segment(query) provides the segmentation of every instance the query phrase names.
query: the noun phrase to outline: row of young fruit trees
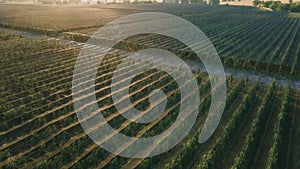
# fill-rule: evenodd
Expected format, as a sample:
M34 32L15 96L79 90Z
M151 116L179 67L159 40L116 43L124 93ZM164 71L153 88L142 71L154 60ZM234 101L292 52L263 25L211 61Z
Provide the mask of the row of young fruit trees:
M169 156L173 159L164 166L170 168L183 167L191 163L190 159L198 154L204 145L197 143L197 137L202 125L197 125L187 140L175 149L179 156L171 156L171 152L152 158L140 159L136 161L113 155L94 144L83 131L78 121L72 105L71 88L72 69L79 50L66 46L62 46L55 42L32 40L17 37L17 39L2 41L1 49L8 49L13 46L15 50L1 54L1 62L6 65L5 70L1 70L1 87L5 92L1 93L1 100L6 104L1 104L1 130L0 134L1 142L1 160L0 165L4 168L14 168L18 166L35 166L35 168L56 168L64 166L74 168L79 168L92 166L113 168L118 166L135 164L139 168L148 168L162 160L161 156ZM110 124L119 131L128 135L140 137L148 137L164 131L176 118L180 107L180 93L177 85L169 75L157 70L149 70L140 74L131 87L132 98L137 108L144 108L149 106L147 96L152 89L157 88L167 91L168 101L167 107L160 121L147 124L132 123L119 114L114 108L109 89L112 72L125 56L117 52L112 52L106 59L99 69L96 81L96 90L97 102L105 117ZM268 92L261 103L257 102L256 94L265 88L257 84L256 85L244 80L234 80L228 80L229 91L225 111L230 120L224 129L224 133L217 137L215 147L193 162L201 161L197 167L202 168L215 168L220 160L225 157L238 136L237 131L241 130L243 123L239 123L249 113L249 106L260 105L256 116L252 123L251 131L247 137L243 148L232 167L247 166L257 151L254 147L262 136L264 125L269 116L272 99L279 93L274 84L268 88ZM281 101L282 108L280 110L275 128L274 141L269 153L268 166L278 165L278 154L282 147L282 132L285 126L287 106L290 102L291 90L287 88ZM199 115L199 120L205 117L210 105L210 85L207 75L195 71L197 77L202 97ZM242 100L238 100L237 95L246 90L248 94L244 94ZM236 104L238 105L233 112L231 107ZM86 63L87 67L95 63ZM131 67L126 67L129 73Z
M228 6L229 7L199 7L199 13L184 14L178 13L178 15L198 26L210 39L216 48L226 66L256 71L260 71L278 75L291 76L298 78L299 72L300 62L298 58L300 49L299 44L300 37L299 28L299 16L286 13L266 12L247 7L241 7L237 8ZM82 27L82 30L74 29L70 28L66 29L43 29L26 25L20 25L0 23L0 26L8 28L40 33L50 36L63 36L67 39L84 42L97 30L98 26L92 26ZM171 47L169 38L153 43L153 37L149 39L146 38L142 41L138 41L139 45L151 46L152 45L169 48L169 50L176 48L183 51L186 47L172 43ZM192 55L190 53L184 56L187 57Z
M285 155L290 154L289 149L290 145L285 146L283 136L288 135L294 127L291 116L297 112L296 106L299 99L298 91L288 88L278 88L274 83L266 86L243 79L227 78L228 93L224 114L219 127L209 143L199 144L197 139L210 106L210 85L208 76L204 72L194 71L200 90L201 100L197 122L186 139L173 149L161 155L143 159L128 159L110 153L95 144L86 134L81 127L74 110L71 90L73 71L76 60L80 50L72 46L62 45L57 41L41 40L33 40L0 32L0 39L1 62L0 77L1 88L0 99L0 168L92 168L128 168L132 167L141 168L184 168L188 167L199 168L220 168L220 164L233 168L246 168L263 160L267 161L262 168L282 168L291 164ZM202 22L212 22L223 17L223 13L217 13L213 18L197 19L197 15L183 16L193 22L207 33L219 52L226 66L271 72L282 71L288 75L295 76L299 70L300 62L298 58L300 47L299 19L288 18L283 14L265 14L258 11L250 16L245 22L242 14L248 13L241 10L232 9L232 20L226 24L222 24L223 32L217 34L213 31L221 27L212 25L202 26ZM168 97L167 107L158 121L144 124L131 122L120 114L116 109L110 93L110 86L113 72L126 56L126 52L116 49L106 56L105 60L99 67L95 86L97 102L102 113L109 124L118 131L129 136L142 137L150 137L162 132L176 120L180 107L180 101L187 98L180 98L179 86L170 76L159 70L146 70L139 74L134 80L130 87L132 101L137 109L144 109L149 107L149 93L154 89L163 89ZM118 48L125 49L130 51L155 46L170 50L180 55L183 59L194 60L194 55L181 43L171 43L173 39L151 35L135 37L119 44ZM87 88L75 94L83 94L84 99L92 94L87 92ZM89 68L97 63L87 62L82 69ZM86 83L84 75L91 72L86 71L81 77L82 83ZM123 69L128 73L133 70L128 66ZM267 152L261 151L264 146L269 148ZM270 138L271 142L261 142L266 138ZM94 129L100 128L103 124L99 123ZM283 46L274 50L273 46ZM140 66L148 63L146 59ZM233 156L232 160L228 159L228 155ZM97 116L96 112L90 118ZM273 35L266 35L265 31ZM238 150L233 153L232 149Z

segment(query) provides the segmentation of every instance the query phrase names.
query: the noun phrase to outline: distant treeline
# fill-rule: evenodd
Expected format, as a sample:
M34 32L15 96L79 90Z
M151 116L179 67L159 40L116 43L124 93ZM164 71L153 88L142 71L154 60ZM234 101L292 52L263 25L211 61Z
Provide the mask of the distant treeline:
M285 4L280 1L267 1L265 2L256 0L254 1L253 2L254 6L257 6L269 8L276 11L281 11L296 12L300 12L300 3L292 3L292 1L289 2L291 3Z
M221 0L164 0L161 2L166 3L173 3L190 4L202 4L215 5L219 5L220 1ZM141 4L148 3L155 3L158 1L154 0L135 0L131 2L130 2L127 0L125 0L124 3L131 3L138 4L143 3Z

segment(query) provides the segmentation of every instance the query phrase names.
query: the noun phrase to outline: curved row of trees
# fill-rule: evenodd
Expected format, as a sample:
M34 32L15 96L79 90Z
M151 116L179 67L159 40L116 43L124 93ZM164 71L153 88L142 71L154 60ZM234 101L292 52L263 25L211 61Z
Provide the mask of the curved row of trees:
M276 120L275 127L274 125L275 131L273 137L274 138L274 142L272 146L269 151L268 159L267 164L267 169L278 169L282 167L279 167L279 160L282 160L283 152L283 147L286 145L283 145L283 140L284 132L288 131L287 130L287 121L288 105L291 101L291 91L290 87L288 87L285 89L284 96L281 107Z
M249 94L244 96L242 102L241 106L237 108L237 109L233 114L231 119L227 125L222 135L217 141L216 146L203 156L201 161L202 161L198 167L200 169L209 169L218 168L218 166L226 154L230 150L235 139L238 135L241 127L243 123L247 118L250 107L256 102L256 92L257 86L256 86L250 90Z
M233 164L230 169L240 169L247 168L247 166L250 166L250 161L253 157L253 153L256 151L259 140L260 137L269 113L269 109L268 105L272 102L272 99L274 95L275 83L273 83L271 87L268 90L267 94L263 100L261 105L258 110L257 115L257 116L251 125L251 129L249 133L246 138L246 140L241 152L239 154L235 159Z

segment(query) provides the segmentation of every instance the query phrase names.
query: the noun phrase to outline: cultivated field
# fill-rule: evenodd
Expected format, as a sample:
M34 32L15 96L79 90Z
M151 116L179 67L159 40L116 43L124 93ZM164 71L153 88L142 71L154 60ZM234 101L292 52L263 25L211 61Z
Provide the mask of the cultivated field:
M142 5L65 6L29 5L14 5L0 4L0 11L0 125L0 168L50 168L162 168L225 168L279 168L300 168L300 15L294 14L262 11L248 7L162 4ZM152 47L157 47L171 51L190 64L198 83L201 99L197 121L187 137L175 147L163 154L149 158L133 159L117 156L96 145L87 135L80 125L73 106L72 91L72 79L74 67L82 45L97 29L116 18L134 13L151 11L171 13L186 19L200 28L209 38L217 50L225 67L227 79L227 99L223 116L219 125L212 137L203 144L198 144L198 137L209 110L211 98L211 87L207 73L197 69L202 65L193 52L183 44L168 37L149 34L131 37L116 46L99 66L95 87L97 104L107 122L116 130L128 136L144 138L161 133L175 121L180 108L181 97L178 85L171 76L160 70L145 70L136 77L130 85L131 101L137 109L147 111L150 105L148 100L152 90L161 89L168 97L166 108L159 118L149 123L135 123L125 118L116 110L110 91L111 80L114 71L129 52ZM82 89L83 97L89 97L88 89ZM109 141L113 136L102 138L101 142ZM96 64L87 61L85 68ZM134 71L128 65L125 72ZM99 123L94 129L100 128L103 124ZM156 105L162 101L157 100ZM98 114L94 113L90 118Z

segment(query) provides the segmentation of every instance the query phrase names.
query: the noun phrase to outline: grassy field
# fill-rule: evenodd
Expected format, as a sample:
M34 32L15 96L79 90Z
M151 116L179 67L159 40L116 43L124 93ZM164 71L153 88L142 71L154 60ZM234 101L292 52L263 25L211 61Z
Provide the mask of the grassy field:
M288 168L295 169L300 168L300 114L300 16L296 14L262 11L255 8L245 7L165 4L80 6L16 5L0 4L0 118L0 168L6 169L11 168L113 168L175 168L225 168ZM207 73L196 69L192 71L197 78L201 99L197 121L185 139L172 149L160 155L149 158L130 159L113 154L96 145L82 129L73 106L72 91L72 79L74 67L82 45L90 36L102 26L116 18L139 12L165 12L177 15L189 21L201 29L209 38L217 50L225 67L227 79L227 99L223 116L219 125L212 137L203 144L198 144L198 137L209 110L211 98L211 87ZM131 100L136 108L146 110L150 106L148 100L151 89L165 90L168 97L167 107L158 119L149 123L135 123L122 116L116 109L110 93L110 88L113 72L129 52L152 47L157 47L168 50L180 56L183 60L196 65L202 64L185 45L168 37L148 34L127 38L107 55L98 69L95 87L96 101L106 120L114 129L128 136L149 137L162 132L174 122L179 112L181 99L179 87L171 76L160 70L143 70L130 85ZM87 93L83 97L88 97L88 89L82 89L81 93ZM94 66L94 62L87 62L84 67ZM125 69L129 74L132 68L128 65ZM101 139L101 142L109 141L112 137ZM84 83L85 74L81 74ZM100 128L102 123L95 127Z

